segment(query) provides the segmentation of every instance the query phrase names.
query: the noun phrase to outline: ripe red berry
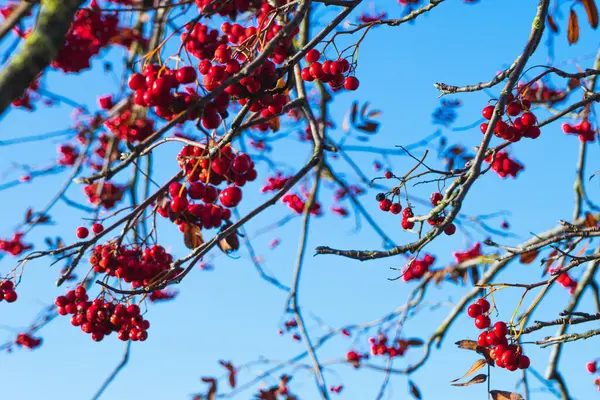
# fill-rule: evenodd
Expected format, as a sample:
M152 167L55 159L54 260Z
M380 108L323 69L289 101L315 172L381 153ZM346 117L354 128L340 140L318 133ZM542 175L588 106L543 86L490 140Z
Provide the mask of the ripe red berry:
M479 334L477 342L478 346L485 347L486 347L489 345L490 345L487 340L487 332L483 332Z
M494 109L494 106L489 105L483 108L485 109L482 110L482 114L485 119L490 120L492 117Z
M597 366L595 361L591 361L586 364L586 369L587 367L588 372L593 373L595 373L597 369Z
M393 214L398 214L401 212L402 208L401 204L399 203L393 203L390 207L390 212Z
M477 303L482 309L483 314L488 312L490 308L490 304L487 300L483 299L479 299Z
M310 65L309 70L310 73L313 78L318 79L322 78L325 74L323 70L322 69L322 64L318 62L315 62Z
M226 188L220 193L219 198L220 201L223 206L230 208L234 207L238 205L242 198L242 191L239 187L235 186L231 186Z
M468 315L472 318L475 318L482 314L482 309L480 305L478 304L473 304L469 306L467 310Z
M529 112L526 113L525 113L521 116L521 120L522 124L526 127L529 127L533 126L536 122L536 118L533 113Z
M508 334L508 330L507 326L505 322L500 321L495 323L493 328L494 330L494 334L499 337L503 337L507 335Z
M386 171L385 174L385 178L387 179L391 179L393 177L393 173L390 171Z
M381 201L380 200L379 207L382 211L386 211L386 212L390 210L392 204L391 200L387 199L385 199Z
M314 77L312 76L309 68L308 67L304 67L301 72L301 76L302 80L309 82L310 82L314 81Z
M488 128L488 123L484 123L480 124L480 131L483 133L481 134L485 134Z
M479 329L485 329L489 327L490 325L490 318L484 315L478 315L475 320L475 326Z
M171 210L176 213L183 212L187 207L189 203L188 202L187 198L182 196L174 196L170 202Z
M318 61L321 55L321 54L318 50L314 49L312 49L306 54L305 58L307 62L312 63Z
M76 235L79 239L83 239L87 237L89 234L89 230L85 227L78 227L76 231Z
M449 236L453 235L456 231L456 226L452 223L451 223L444 229L444 233Z
M129 78L128 84L131 89L136 91L139 90L146 89L146 80L143 74L135 73Z
M523 370L528 368L530 365L530 360L528 356L522 355L519 357L518 364L518 368Z
M521 106L516 102L512 102L506 106L506 111L508 115L512 116L516 116L520 114L522 110L521 111Z
M430 197L431 204L436 207L443 198L443 195L439 192L434 192Z
M15 302L17 299L17 294L14 290L10 289L11 290L4 290L4 291L3 295L5 300L9 303Z
M356 77L352 76L350 76L345 78L344 82L344 86L346 90L353 91L357 90L359 86L359 81Z
M410 221L407 220L409 219L403 219L401 223L402 228L406 230L411 229L414 227L415 223Z
M517 363L516 355L514 351L512 350L507 350L503 352L501 357L504 364L507 368L510 366L515 366Z
M184 84L188 84L194 82L196 79L196 72L194 68L190 66L187 66L180 68L176 71L175 76L177 82Z
M95 234L100 234L104 229L103 225L99 223L94 223L92 226L92 232Z

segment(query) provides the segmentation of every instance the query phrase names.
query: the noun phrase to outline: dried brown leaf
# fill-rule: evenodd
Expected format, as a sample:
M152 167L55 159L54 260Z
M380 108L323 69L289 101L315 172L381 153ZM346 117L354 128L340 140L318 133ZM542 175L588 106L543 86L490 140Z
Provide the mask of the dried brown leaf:
M537 257L539 253L539 251L537 250L533 250L528 252L521 254L520 258L520 262L523 264L529 264L533 262Z
M587 212L585 216L584 225L585 227L590 228L597 226L598 222L594 216L591 213Z
M416 338L411 338L406 341L408 346L411 347L419 347L424 345L424 341L422 339Z
M491 389L490 394L491 395L493 400L523 400L523 398L520 394L512 392L502 391L496 390L492 390Z
M354 101L352 105L351 112L350 110L351 116L350 120L352 124L353 125L355 124L358 111L358 102L356 101Z
M415 385L413 381L409 380L409 391L413 397L419 400L423 399L422 398L419 388Z
M221 251L223 251L226 255L239 249L239 244L240 246L239 240L237 235L237 231L234 232L219 241L217 244ZM227 229L229 227L224 225L223 229Z
M373 110L368 113L367 116L369 119L374 118L381 115L381 111L377 110Z
M204 243L203 237L200 229L197 225L189 223L185 223L183 232L184 236L184 242L185 246L189 249L196 249Z
M476 361L466 373L462 376L451 381L452 382L456 382L469 376L476 372L482 368L486 365L487 365L487 361L485 359L481 359Z
M476 341L470 340L462 340L455 343L460 349L474 350L473 351L477 350L478 346Z
M559 28L554 19L552 16L553 15L548 15L547 19L548 25L551 31L555 33L559 33Z
M544 271L542 275L543 276L547 273L552 266L553 264L556 260L556 258L555 258L559 253L557 249L554 249L549 255L545 265Z
M365 102L365 103L362 107L360 113L362 119L364 119L366 116L367 110L369 106L370 103L369 102Z
M598 10L594 0L581 0L585 8L590 26L595 30L598 26L599 19L598 18Z
M579 24L577 15L574 10L571 9L570 12L568 24L568 30L567 35L569 45L576 44L579 39Z
M229 373L228 380L231 387L231 388L235 388L236 384L236 376L237 370L236 372L235 368L231 362L222 361L218 361L223 367L227 369Z
M471 379L470 381L461 383L453 383L450 385L454 386L463 387L481 383L485 382L487 379L487 375L485 374L479 374Z
M366 121L365 123L356 127L358 129L364 132L371 133L373 133L377 131L379 127L379 123L378 123L371 121Z

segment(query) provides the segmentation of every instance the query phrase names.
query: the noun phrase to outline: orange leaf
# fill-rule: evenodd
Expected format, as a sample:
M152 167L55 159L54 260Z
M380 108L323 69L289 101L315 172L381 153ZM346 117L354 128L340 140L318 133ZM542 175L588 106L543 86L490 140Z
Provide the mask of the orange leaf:
M473 350L475 351L478 347L477 342L472 340L462 340L455 343L461 349Z
M529 264L533 262L537 257L539 253L539 251L535 250L524 253L520 255L520 262L523 264Z
M453 386L457 386L461 387L468 386L485 382L487 379L487 375L485 374L479 374L470 380L470 381L462 383L454 383L450 384Z
M456 382L471 375L476 372L482 368L486 365L487 365L487 361L485 359L481 359L476 361L466 373L461 377L455 379L450 382Z
M413 347L419 347L423 345L424 343L425 342L421 339L417 338L412 338L407 340L407 345Z
M280 121L279 117L275 117L269 121L269 125L272 131L275 132L279 131L280 127Z
M579 26L578 19L577 15L574 10L570 10L570 14L568 24L568 30L567 35L569 44L571 45L576 43L579 39Z
M184 223L184 243L187 248L192 249L196 249L204 243L203 237L199 227L193 224L189 223Z
M598 26L599 19L598 18L598 10L594 0L581 0L585 8L590 26L595 30Z
M547 17L548 24L552 32L557 33L559 32L559 30L558 26L551 15L548 15L548 19Z
M491 394L493 400L523 400L523 397L517 393L504 391L494 390L490 390L490 396Z
M591 213L587 212L585 216L584 225L585 227L590 228L597 226L598 222L594 216Z

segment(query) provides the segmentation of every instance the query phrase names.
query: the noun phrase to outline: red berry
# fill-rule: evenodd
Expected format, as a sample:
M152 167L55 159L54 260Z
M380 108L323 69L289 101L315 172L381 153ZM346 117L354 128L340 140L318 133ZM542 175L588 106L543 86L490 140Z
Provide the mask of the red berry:
M95 234L100 234L104 229L103 225L99 223L94 223L92 226L92 232Z
M344 86L346 90L353 91L357 90L359 86L359 81L355 76L350 76L345 78L344 82Z
M490 318L484 315L478 315L475 320L475 326L479 329L485 329L489 327L490 325Z
M485 347L486 347L489 345L487 341L487 333L485 332L483 332L479 334L477 342L478 346Z
M191 182L188 190L190 198L195 199L201 199L205 196L206 189L204 184L200 182Z
M482 314L482 309L480 305L476 304L473 304L469 306L467 310L467 314L472 318L475 318Z
M507 326L505 322L500 321L495 323L493 328L494 330L494 334L498 337L503 337L507 335L508 334L508 330Z
M521 120L522 124L526 127L529 127L533 126L536 122L536 118L533 113L529 112L526 113L525 113L521 116Z
M310 82L314 81L314 77L311 75L310 70L308 67L304 67L301 72L301 76L302 80L309 82Z
M83 239L87 237L89 234L89 230L85 227L78 227L76 231L76 235L79 239Z
M196 79L196 72L194 68L190 66L186 66L177 70L175 74L175 77L178 83L187 84L194 82Z
M483 108L485 109L482 110L482 114L485 119L490 120L492 117L494 109L494 106L489 105Z
M449 236L453 235L456 231L456 226L452 223L451 223L444 229L444 233Z
M400 213L402 209L402 207L400 203L393 203L390 207L390 212L395 215Z
M314 62L314 63L310 65L309 70L310 73L313 78L318 79L322 78L325 74L323 70L322 69L322 64L318 62Z
M518 368L523 370L528 368L530 365L530 360L528 356L522 355L519 357L518 364Z
M305 58L307 62L312 63L318 61L321 55L321 54L318 50L314 49L312 49L306 54Z
M503 352L501 357L503 362L506 367L513 366L517 364L516 353L512 350L507 350Z
M597 369L597 366L595 361L591 361L586 364L586 369L587 367L588 372L593 373L595 373Z
M482 309L483 314L488 312L490 308L490 304L487 300L483 299L479 299L477 303L478 304L479 304Z
M145 78L142 74L136 73L134 73L129 79L128 84L131 89L136 91L139 90L146 89L146 82Z
M242 191L239 187L235 186L231 186L224 189L219 195L219 199L222 205L229 208L232 208L238 205L242 198Z
M392 204L391 200L387 199L385 199L379 202L379 208L383 211L389 211L392 205Z
M485 134L488 128L488 123L484 123L480 124L480 131L483 133L481 134Z
M508 115L512 116L516 116L520 114L522 110L521 111L521 106L517 103L516 102L512 102L506 106L506 111Z
M385 178L387 179L391 179L393 177L393 173L390 171L386 171L385 174Z
M182 212L187 208L189 203L188 202L187 198L182 196L177 196L173 197L170 203L171 209L173 212L177 213Z
M17 294L14 290L10 289L8 290L4 290L4 299L9 303L15 302L17 299Z
M434 206L437 206L439 202L443 199L443 195L439 192L434 192L430 197L431 204Z
M401 223L402 228L406 230L411 229L414 227L415 223L410 221L407 220L409 219L403 219Z

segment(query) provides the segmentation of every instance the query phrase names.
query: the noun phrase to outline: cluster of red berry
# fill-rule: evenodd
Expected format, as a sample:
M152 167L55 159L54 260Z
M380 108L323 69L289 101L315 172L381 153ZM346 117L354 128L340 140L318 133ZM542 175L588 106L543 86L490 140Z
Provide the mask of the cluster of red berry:
M133 111L130 107L123 109L120 113L111 119L106 121L105 125L114 135L120 139L133 143L142 141L152 134L154 130L154 121ZM99 156L104 157L99 154Z
M488 330L479 334L477 342L478 346L490 349L490 357L495 360L497 366L501 368L505 368L510 371L514 371L518 369L527 369L530 365L530 359L526 356L522 354L522 348L515 344L509 344L507 337L509 331L506 323L502 321L496 322L492 329L487 329L492 325L489 317L490 303L484 299L479 299L476 303L472 304L468 307L467 312L470 317L475 319L475 326L479 329L484 329Z
M119 200L120 201L124 193L125 188L108 181L106 182L89 184L84 187L84 194L88 197L88 201L92 204L99 205L108 210L113 208Z
M455 259L457 263L461 263L471 259L477 258L477 257L481 256L481 244L478 242L474 244L472 248L466 251L462 252L453 252L453 256Z
M179 293L179 291L175 290L164 289L162 290L158 290L153 292L148 296L148 300L154 303L168 301L174 299Z
M435 261L436 259L435 257L429 254L425 254L422 259L411 258L406 268L402 277L405 282L413 280L421 279Z
M339 385L337 386L331 386L330 389L331 392L337 394L341 393L341 392L343 389L343 385Z
M506 121L500 120L496 125L494 131L494 135L511 142L516 142L520 140L524 137L535 139L541 134L540 129L537 125L537 119L534 114L530 111L531 103L529 100L516 99L512 94L509 96L505 110L509 117ZM494 110L494 106L488 105L482 110L482 114L485 119L491 120ZM486 132L488 127L488 123L482 123L480 126L482 133Z
M361 353L357 351L351 350L347 352L346 357L347 361L351 363L357 369L360 365L360 361L364 359L369 359L369 354L365 353Z
M124 246L118 246L117 243L110 242L103 245L96 245L90 258L89 261L95 272L108 274L131 284L133 288L148 286L154 279L160 275L162 279L167 279L175 276L182 270L170 270L170 264L173 260L172 255L166 252L162 246L156 245L146 248L142 251L139 247L128 248Z
M264 193L278 191L282 189L285 185L291 178L291 176L285 177L280 171L273 177L268 177L266 184L261 187L261 192Z
M485 161L492 164L492 168L500 177L505 178L508 176L515 178L520 171L524 169L524 166L517 161L513 159L511 159L507 152L501 151L494 156L492 155L488 156Z
M445 218L444 214L440 213L440 214L435 215L428 219L428 223L433 226L439 225L443 222ZM435 208L443 198L442 193L438 192L434 192L430 197L431 203ZM449 236L453 235L456 231L456 226L453 222L444 228L444 233Z
M391 358L403 356L408 347L408 341L401 339L397 339L393 345L391 346L388 345L388 339L386 335L380 334L377 338L373 337L369 338L369 342L371 345L371 354L374 356L383 355L387 355Z
M134 304L126 305L118 303L108 302L100 298L89 302L85 287L79 286L75 290L71 290L64 296L58 296L55 300L58 314L65 316L71 314L71 325L80 327L83 332L90 334L93 340L98 342L113 332L118 332L118 338L123 341L145 341L148 336L147 331L151 325L140 313L140 307Z
M285 204L291 209L298 214L302 214L304 212L306 201L297 194L293 193L292 194L288 193L283 196L282 201ZM318 201L314 201L310 209L310 215L320 216L322 214L321 205Z
M315 49L311 49L306 55L305 59L311 65L302 69L301 76L304 81L311 82L316 79L324 83L328 83L333 91L337 91L343 88L350 91L358 90L359 85L359 80L353 76L343 76L350 71L351 67L350 63L345 59L339 59L335 61L327 60L321 64L318 60L321 58L321 53Z
M542 86L535 83L527 88L527 90L522 90L523 84L520 83L518 86L518 90L523 93L522 95L523 99L528 100L532 102L542 103L555 102L552 100L561 100L565 97L565 92L561 90L550 88L549 86L545 85Z
M17 295L16 291L14 289L14 284L12 281L8 280L3 280L5 281L0 282L0 301L5 300L9 303L15 302L16 301L18 296Z
M81 226L76 229L76 236L80 239L85 239L89 235L89 231L87 227ZM104 228L102 224L98 223L94 223L91 228L94 234L98 234L104 231Z
M249 10L251 6L256 7L261 4L259 0L235 0L231 1L221 0L194 0L200 12L208 15L216 13L222 16L229 16L232 20L236 17L238 13L243 13Z
M406 207L402 212L402 218L401 225L403 229L408 230L414 228L415 222L409 220L409 218L415 217L411 207Z
M284 335L282 334L287 333L296 329L298 325L296 319L292 318L284 322L283 327L283 329L279 329L278 334L280 335Z
M583 119L579 124L575 125L571 125L567 123L562 124L562 128L563 132L567 134L577 134L581 142L594 142L596 135L596 130L592 126L589 121Z
M16 232L11 239L0 239L0 252L5 252L9 253L14 256L17 256L24 252L33 248L33 246L22 242L23 233Z
M16 340L15 339L15 344L19 346L25 347L31 350L41 346L43 339L34 337L30 334L26 333L20 333L19 335L18 333Z
M565 272L561 273L556 280L559 284L565 288L568 288L570 294L573 294L578 284L579 283L575 280L565 271ZM555 272L558 268L551 268L549 271L551 274Z
M347 197L350 193L351 194L355 196L365 193L365 190L361 187L357 185L348 185L348 187L346 188L339 188L335 190L333 200L336 201L340 201Z

